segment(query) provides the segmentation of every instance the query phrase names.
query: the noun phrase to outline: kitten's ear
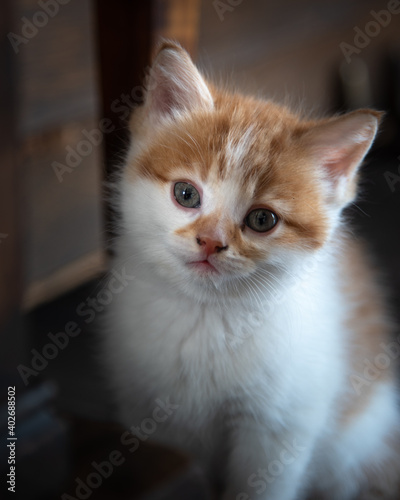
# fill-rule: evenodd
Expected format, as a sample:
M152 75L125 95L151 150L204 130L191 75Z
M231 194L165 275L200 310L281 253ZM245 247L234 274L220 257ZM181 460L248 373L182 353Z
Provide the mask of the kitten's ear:
M213 109L213 100L211 94L203 78L191 60L187 52L178 45L171 42L163 42L154 60L147 83L147 92L145 102L148 116L155 125L164 117L173 117L180 112L193 110L196 108Z
M357 170L372 144L378 128L382 113L371 110L360 110L314 125L303 137L307 149L313 160L322 170L323 176L329 180L330 192L333 201L343 206L355 199L357 183Z

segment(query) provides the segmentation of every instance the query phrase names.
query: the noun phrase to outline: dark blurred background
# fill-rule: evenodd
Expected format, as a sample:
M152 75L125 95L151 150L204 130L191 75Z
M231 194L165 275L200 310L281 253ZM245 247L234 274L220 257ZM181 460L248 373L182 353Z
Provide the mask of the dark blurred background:
M129 110L142 103L142 81L158 40L163 36L179 40L210 78L246 92L268 97L320 115L370 106L386 112L380 134L363 170L363 197L347 211L356 233L366 239L388 289L390 308L400 322L400 4L397 0L280 0L147 0L2 0L0 7L0 321L1 481L6 483L8 453L7 388L15 386L17 406L16 433L16 498L31 500L63 498L130 499L208 499L207 484L192 463L178 453L141 442L138 450L131 454L119 441L124 430L114 423L114 410L96 361L96 311L82 316L92 298L107 302L102 280L107 264L110 212L104 201L102 183L120 163L127 145L126 120ZM110 462L118 450L123 457L110 474L97 472L92 463Z

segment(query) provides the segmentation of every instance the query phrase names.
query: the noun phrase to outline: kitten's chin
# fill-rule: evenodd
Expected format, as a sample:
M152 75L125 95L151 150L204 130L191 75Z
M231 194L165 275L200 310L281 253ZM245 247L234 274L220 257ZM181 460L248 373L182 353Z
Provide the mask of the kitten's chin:
M212 263L211 263L207 260L201 260L203 261L199 261L189 262L187 265L188 267L201 275L209 275L220 274L220 273Z
M209 299L217 294L219 295L224 292L225 288L224 286L228 280L228 274L208 260L201 260L182 263L184 271L184 276L181 274L180 278L185 278L180 280L180 287L184 294L202 301Z
M190 296L201 302L208 303L215 303L215 301L223 301L235 298L236 300L240 295L240 283L237 282L238 276L235 277L230 270L225 269L224 266L218 266L218 263L214 264L207 260L203 261L190 262L184 265L187 270L187 280L181 282L182 290L186 296ZM237 270L234 274L238 275Z

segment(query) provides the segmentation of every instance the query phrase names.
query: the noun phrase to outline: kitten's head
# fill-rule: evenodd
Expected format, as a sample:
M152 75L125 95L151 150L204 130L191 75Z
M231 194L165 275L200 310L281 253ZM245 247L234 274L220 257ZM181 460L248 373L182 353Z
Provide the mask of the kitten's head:
M156 56L150 74L145 104L134 113L131 121L132 143L121 181L121 203L126 243L134 249L136 262L155 277L168 282L182 291L204 298L218 289L235 295L247 283L254 288L263 286L279 267L291 268L291 264L315 253L331 240L339 224L341 210L354 199L356 192L357 169L371 145L377 130L379 113L368 110L362 110L339 117L317 121L305 121L276 104L218 90L205 81L183 49L173 43L164 43Z

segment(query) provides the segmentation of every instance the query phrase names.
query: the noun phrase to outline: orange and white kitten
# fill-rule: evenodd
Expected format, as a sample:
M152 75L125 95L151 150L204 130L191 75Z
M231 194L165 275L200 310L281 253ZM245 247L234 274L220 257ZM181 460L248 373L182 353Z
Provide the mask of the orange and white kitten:
M113 268L130 277L109 306L102 345L123 422L138 439L154 438L194 453L213 477L223 483L224 500L287 500L314 497L333 500L397 498L400 465L399 436L400 425L394 364L400 348L390 337L390 328L381 303L382 292L375 286L359 246L347 233L340 213L356 197L358 168L374 139L381 114L367 109L328 119L306 120L274 103L216 89L203 78L184 50L174 43L163 43L151 68L145 104L134 112L131 121L132 142L118 183L117 205L122 217Z

